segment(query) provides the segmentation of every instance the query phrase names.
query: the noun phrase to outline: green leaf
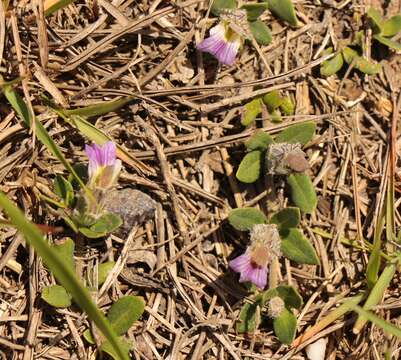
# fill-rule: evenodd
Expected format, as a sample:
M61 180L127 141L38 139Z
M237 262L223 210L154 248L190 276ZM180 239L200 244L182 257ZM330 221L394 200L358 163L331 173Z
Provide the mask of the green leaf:
M212 5L211 10L212 14L216 15L217 16L219 15L221 10L224 9L233 9L237 8L237 1L235 0L214 0Z
M120 358L111 345L109 341L106 341L101 345L100 350L106 353L110 356L115 360L119 360ZM132 347L132 344L128 342L125 338L121 337L120 338L121 350L127 354L128 354Z
M279 286L275 289L277 292L279 297L284 301L285 305L287 308L291 308L300 309L303 304L303 300L299 293L298 292L294 287L287 285L283 285L285 286Z
M291 344L295 336L297 323L297 319L291 311L287 309L284 309L278 318L274 319L273 322L274 331L280 342L287 345Z
M377 326L381 328L388 333L395 336L399 338L401 338L401 329L398 327L388 322L372 313L372 312L364 310L364 309L357 305L350 305L351 309L356 312L361 316L365 317L365 318L373 323Z
M298 229L293 228L285 230L280 233L282 240L281 249L285 257L298 263L301 264L319 265L320 263L314 248Z
M296 207L287 207L276 213L271 217L270 222L270 223L279 225L278 226L279 230L291 228L294 228L298 226L300 222L300 210Z
M78 230L81 234L82 233L85 237L95 239L95 238L99 238L103 237L107 235L107 232L102 233L96 232L87 227L79 227Z
M385 37L392 37L399 33L401 30L401 15L396 15L383 22L382 27L382 31L381 35Z
M261 322L260 321L260 315L258 319L257 316L257 311L258 303L257 302L253 303L245 303L242 308L239 317L238 321L236 324L236 331L239 333L251 333L255 331L256 329L256 325Z
M344 62L343 55L339 52L337 55L332 58L327 60L322 63L320 68L320 72L322 76L330 76L338 72L342 67Z
M254 121L258 115L262 112L262 103L260 98L255 98L244 106L243 113L241 121L242 125L247 126L254 122Z
M287 22L292 26L297 27L298 23L294 7L291 0L270 0L269 3L269 9L271 12L282 20Z
M342 51L343 57L345 61L347 64L351 64L353 62L354 58L359 58L360 56L357 51L349 47L345 47Z
M64 115L68 117L75 116L80 116L86 118L98 116L110 113L115 111L119 109L127 104L133 100L135 100L133 96L120 99L102 102L84 107L69 110L59 109Z
M271 112L272 112L281 106L283 99L280 95L277 89L273 91L268 93L264 95L263 100L263 101L267 107L268 111Z
M51 246L54 252L56 253L60 260L62 260L65 266L69 268L74 274L75 272L75 263L73 255L74 255L74 251L75 245L74 241L70 238L67 238L64 242L60 244L56 244Z
M58 0L56 1L45 1L44 6L44 12L45 16L48 16L61 9L67 6L76 0Z
M3 90L4 94L9 102L27 127L31 127L34 120L35 124L35 132L36 136L47 148L64 166L75 178L80 185L85 191L89 197L93 196L82 181L78 176L73 168L65 158L63 154L57 145L50 136L47 131L44 127L41 122L36 119L33 114L31 114L27 106L23 100L11 86L4 86Z
M42 289L41 298L45 301L52 306L59 308L65 308L70 306L71 304L71 297L67 292L64 287L63 287L59 285L53 285L51 286L47 286Z
M99 286L103 284L105 281L108 275L113 268L115 264L115 262L113 261L109 261L98 265L98 284Z
M242 9L246 10L247 13L247 17L248 21L253 21L257 20L258 17L263 14L264 11L268 9L269 6L267 2L260 2L262 3L246 4L242 5L241 8Z
M270 29L264 22L260 20L255 20L257 21L249 22L249 26L253 36L258 44L263 46L268 45L272 42L272 37Z
M305 144L310 141L313 137L315 133L316 125L314 122L306 122L299 124L293 125L289 127L277 135L275 139L275 143L298 143Z
M267 220L264 214L259 210L255 208L238 208L230 211L228 218L229 223L236 229L242 231L251 230L255 224L266 224Z
M99 233L110 233L117 229L122 223L122 219L117 215L112 213L106 213L99 217L94 224L90 226L90 230Z
M246 148L249 150L266 150L268 146L274 142L273 138L268 134L262 130L257 130L245 143Z
M401 50L401 44L397 42L377 34L378 35L374 35L373 38L384 45L394 50L398 50L397 51Z
M304 213L310 214L314 211L317 205L317 198L314 187L311 180L308 175L302 174L292 174L286 179L291 189L291 195L292 199L296 206L300 208Z
M282 99L282 104L281 102L280 108L284 115L289 116L294 114L295 112L295 105L290 96L287 96Z
M125 360L129 360L128 355L123 352L120 347L120 342L110 324L96 306L86 288L80 282L72 271L65 264L59 257L52 247L47 243L36 226L27 220L24 214L2 193L0 193L0 205L16 228L23 234L28 244L32 246L48 268L49 268L59 282L73 298L75 303L81 307L104 335L111 343L121 359Z
M369 75L373 75L379 73L381 70L381 64L371 62L366 59L362 57L359 57L355 63L355 68L364 73Z
M383 22L382 17L380 13L377 9L371 8L367 11L367 13L366 14L369 20L369 22L372 28L374 33L381 33L382 31Z
M253 183L259 178L260 174L261 162L262 154L260 150L255 150L245 155L240 164L236 174L237 179L245 183Z
M271 112L270 117L270 121L274 123L281 123L283 120L281 116L281 114L279 110L275 110Z
M108 312L107 317L113 329L117 335L121 335L128 331L128 330L133 324L136 321L140 318L144 311L145 303L142 297L128 295L121 298L111 306Z
M74 191L71 183L64 178L63 176L59 175L57 175L54 180L54 190L57 195L62 199L63 199L65 203L68 207L73 205L74 195Z

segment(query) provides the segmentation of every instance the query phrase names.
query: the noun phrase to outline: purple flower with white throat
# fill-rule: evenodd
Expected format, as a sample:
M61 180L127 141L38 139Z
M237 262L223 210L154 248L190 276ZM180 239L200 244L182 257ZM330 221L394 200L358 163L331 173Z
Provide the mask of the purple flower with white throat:
M268 268L273 259L281 256L281 240L276 225L272 224L257 224L252 228L250 236L251 243L247 248L245 253L230 261L229 264L230 268L236 272L240 273L240 277L239 282L244 282L249 281L251 282L261 289L265 288L267 284L267 278Z
M232 65L234 62L238 51L241 44L241 38L239 34L232 30L230 26L225 22L221 22L214 27L210 29L210 37L206 38L197 46L198 50L209 53L213 55L222 63L226 65Z
M94 144L85 146L85 151L89 159L88 173L89 177L89 181L88 186L92 188L108 189L115 185L121 168L121 161L116 158L116 146L111 140L101 146Z

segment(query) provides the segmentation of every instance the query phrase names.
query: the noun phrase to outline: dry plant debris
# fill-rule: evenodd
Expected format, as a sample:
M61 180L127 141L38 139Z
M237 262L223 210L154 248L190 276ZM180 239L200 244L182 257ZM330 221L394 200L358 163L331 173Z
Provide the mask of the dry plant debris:
M81 131L61 118L44 103L43 95L67 110L129 96L133 99L121 109L88 119L127 153L118 187L139 190L154 199L143 205L153 215L144 223L135 223L128 231L89 241L77 238L76 259L81 274L92 270L100 263L119 260L120 265L99 291L93 294L98 305L105 310L122 295L141 295L146 301L145 314L127 333L135 345L131 355L136 359L306 359L305 346L321 337L327 338L326 359L381 359L388 348L393 349L392 359L400 358L400 341L388 338L379 327L368 325L356 336L351 331L356 316L347 314L296 349L281 345L273 334L271 322L264 322L254 334L236 334L235 325L241 307L247 300L247 289L238 283L238 276L229 270L228 262L246 247L246 236L230 227L226 220L231 208L251 206L270 213L273 199L279 203L287 199L279 182L271 194L262 179L251 185L240 183L234 176L245 148L243 143L258 127L273 135L293 124L311 121L317 124L317 134L304 150L310 162L310 174L318 195L318 209L310 216L303 216L301 226L316 248L322 265L297 265L288 260L282 261L280 282L296 287L306 303L298 315L297 334L302 334L335 307L340 299L364 289L365 271L369 254L362 239L373 240L379 205L384 202L387 170L391 155L389 144L392 116L399 111L396 102L401 82L401 60L398 54L390 52L381 60L383 71L370 77L352 69L328 78L320 77L319 66L327 57L322 54L327 44L336 45L349 40L353 31L363 29L362 17L368 7L374 6L388 17L400 11L400 1L341 0L295 1L300 27L290 28L266 11L261 18L272 28L273 42L257 51L249 44L244 44L233 66L222 66L212 57L195 50L212 24L208 0L141 1L119 0L77 1L45 18L40 1L6 1L0 7L0 70L4 80L21 79L15 86L71 163L85 162L84 144L90 142ZM13 227L2 226L0 231L0 356L4 359L94 359L96 347L85 342L81 333L90 326L86 316L74 305L67 309L54 309L39 298L42 287L56 283L33 250ZM53 243L61 242L65 236L74 236L43 200L43 196L52 197L52 180L65 169L23 124L3 96L0 111L0 189L21 208L32 222L49 226L48 240ZM274 90L292 96L296 103L295 115L284 117L282 123L272 123L267 113L262 113L254 124L245 129L241 124L241 114L244 103ZM400 294L399 279L396 275L377 310L380 315L399 326ZM395 224L399 228L400 180L396 163ZM343 239L355 240L362 249L344 244ZM363 39L366 45L373 40L368 36Z

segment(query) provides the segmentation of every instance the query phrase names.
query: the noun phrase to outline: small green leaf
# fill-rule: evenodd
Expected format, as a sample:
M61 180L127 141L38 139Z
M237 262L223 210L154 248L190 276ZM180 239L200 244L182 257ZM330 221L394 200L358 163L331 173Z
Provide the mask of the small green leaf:
M283 99L280 95L277 89L264 95L263 100L263 101L267 107L268 111L271 112L272 112L281 106Z
M260 20L255 20L257 21L249 22L249 26L253 36L258 44L263 46L268 45L272 42L272 37L271 32L269 28L265 23Z
M242 119L241 121L242 125L247 126L254 122L254 121L258 115L262 112L262 103L260 98L255 98L244 106L243 112Z
M291 0L270 0L269 3L269 9L271 12L282 20L287 22L292 26L297 27L298 23L294 7Z
M298 229L293 228L291 229L287 229L281 232L280 233L282 240L281 249L285 257L296 262L300 264L305 264L318 265L320 263L314 248Z
M298 143L305 144L310 141L313 137L315 133L316 125L314 122L306 122L299 124L293 125L289 127L277 135L275 139L275 143Z
M303 174L292 174L286 179L291 189L291 196L294 203L305 213L310 214L314 211L317 205L317 198L316 193L311 180L307 175Z
M109 261L98 265L98 282L99 286L103 284L105 281L108 275L113 268L115 264L115 262L113 261Z
M284 301L285 305L287 308L291 308L300 309L303 304L303 300L299 293L298 292L294 287L287 285L283 285L285 286L279 286L275 289L277 292L279 297Z
M401 15L396 15L385 21L384 22L382 26L382 31L381 35L385 37L392 37L399 33L401 30Z
M274 319L273 322L274 331L280 342L287 345L291 344L295 336L297 323L297 319L291 311L287 309L284 309L278 318Z
M264 11L268 9L269 6L267 2L260 2L262 3L246 4L242 5L241 8L242 9L246 10L247 13L247 17L248 21L253 21L257 20L258 17L263 14Z
M51 286L47 286L42 289L41 298L45 301L52 306L59 308L63 308L68 307L71 305L71 297L67 292L64 287L63 287L59 285L53 285Z
M260 319L257 319L257 309L258 303L254 302L256 303L245 303L242 308L239 317L238 321L236 324L236 331L239 333L251 333L255 331L256 329L256 323L260 323Z
M369 75L373 75L379 73L381 70L381 64L370 62L366 59L362 57L360 57L355 63L355 68L364 73ZM400 48L401 50L401 46L400 44Z
M266 150L268 146L274 142L273 138L268 134L262 130L257 130L245 143L246 148L251 151L254 150Z
M262 152L258 150L255 150L245 155L240 164L236 174L237 179L245 183L253 183L259 178L261 165Z
M88 167L87 165L82 163L78 163L73 165L73 168L77 175L81 180L83 183L87 183L89 179L88 172ZM74 189L78 190L80 189L80 185L79 184L76 180L73 175L69 174L68 180L71 184L73 188Z
M274 123L281 123L283 120L281 116L281 114L279 110L278 109L273 111L270 114L270 121Z
M290 96L287 96L282 99L282 104L281 102L280 108L284 115L289 116L294 114L295 112L295 105Z
M98 238L103 237L107 235L107 233L101 233L93 231L90 228L86 227L79 227L78 230L81 233L86 237L89 238Z
M51 246L56 254L59 256L60 261L62 261L66 267L68 267L71 271L75 273L75 264L73 254L74 256L74 251L75 245L74 241L70 238L67 238L63 243Z
M217 16L219 15L221 10L224 9L233 9L237 8L237 1L235 0L214 0L211 9L211 11L213 15Z
M74 199L74 191L72 186L70 182L66 180L63 176L59 175L57 175L54 180L54 190L57 195L62 199L63 199L66 205L71 207Z
M381 43L386 46L394 50L398 50L397 51L401 50L401 44L397 42L382 36L378 35L374 35L373 38Z
M270 223L275 224L277 224L279 229L283 229L294 228L298 226L300 222L300 210L296 207L287 207L276 213L271 217L270 222Z
M332 58L327 60L322 63L320 68L320 72L322 76L328 76L326 77L333 75L339 71L342 67L344 62L343 55L339 52L337 55Z
M100 350L106 353L110 356L115 360L120 360L120 358L111 345L109 341L106 341L101 345ZM132 347L132 344L128 342L125 338L121 337L120 336L120 340L121 350L128 355Z
M360 57L360 56L357 51L349 47L345 47L342 51L343 57L345 61L347 64L351 64L353 62L354 58L356 58Z
M144 311L145 303L142 297L128 295L121 298L111 306L108 312L107 317L113 329L117 335L123 335L133 324L136 321L140 318Z
M111 213L106 213L97 219L97 220L94 224L90 226L90 230L99 233L110 233L114 231L116 229L122 224L122 220L118 215Z
M228 218L229 223L236 229L241 231L250 230L256 224L266 224L267 220L264 214L259 210L255 208L238 208L230 211Z
M381 33L382 31L383 21L382 17L380 13L377 9L373 8L370 8L367 12L366 14L369 20L369 22L372 28L374 33Z

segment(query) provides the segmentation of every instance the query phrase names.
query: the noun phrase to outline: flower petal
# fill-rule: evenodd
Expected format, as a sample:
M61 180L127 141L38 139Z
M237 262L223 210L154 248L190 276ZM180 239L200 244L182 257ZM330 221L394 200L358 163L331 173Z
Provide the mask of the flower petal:
M243 272L252 267L251 263L251 259L249 255L245 253L246 254L241 255L234 259L229 262L229 267L236 272L242 273Z
M89 160L88 173L89 177L93 176L101 164L102 159L101 158L101 153L100 148L97 144L94 144L90 145L85 145L85 151L87 155Z
M101 151L102 165L105 166L109 166L114 165L116 158L116 146L113 141L108 141L102 146Z

